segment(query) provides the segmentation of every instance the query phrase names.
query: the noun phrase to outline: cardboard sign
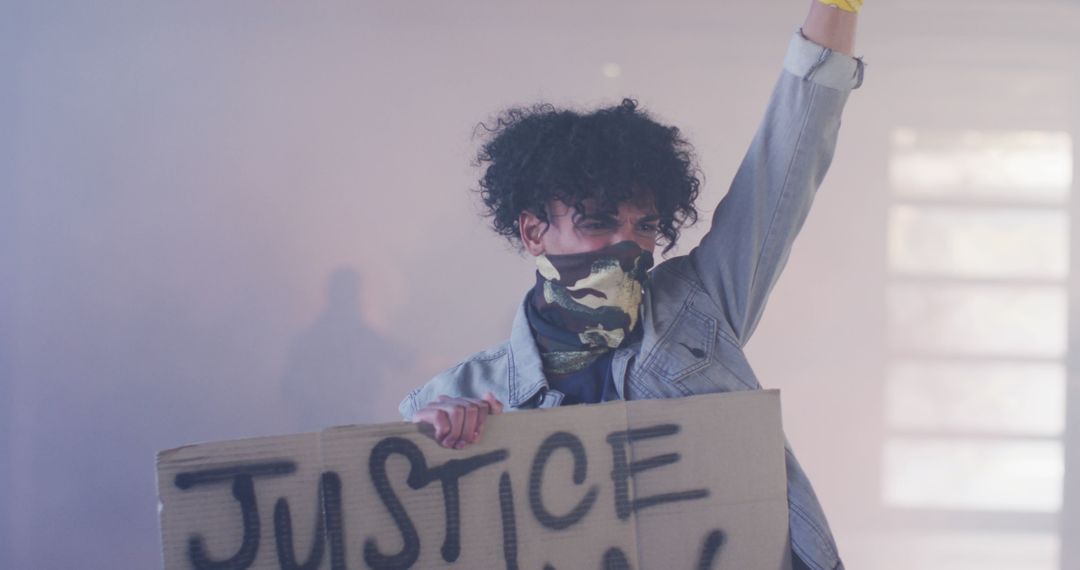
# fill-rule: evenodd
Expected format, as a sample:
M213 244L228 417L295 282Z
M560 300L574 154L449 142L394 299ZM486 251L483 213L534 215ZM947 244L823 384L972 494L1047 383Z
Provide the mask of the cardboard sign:
M784 449L778 391L757 391L669 400L635 401L509 413L490 418L481 442L461 450L444 450L411 423L339 427L317 433L188 446L159 453L158 474L165 569L390 569L405 568L520 569L782 569L790 564Z

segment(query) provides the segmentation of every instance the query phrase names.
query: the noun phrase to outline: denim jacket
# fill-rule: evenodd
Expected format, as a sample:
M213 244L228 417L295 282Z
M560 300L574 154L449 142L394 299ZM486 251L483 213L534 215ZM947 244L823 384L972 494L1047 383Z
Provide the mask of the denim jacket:
M781 271L832 159L843 108L850 91L862 85L863 62L812 43L798 32L793 37L764 118L730 188L716 210L708 233L688 255L671 258L651 270L645 289L641 341L615 350L611 366L617 389L622 399L667 398L762 388L742 351L762 315L766 300ZM406 420L440 394L478 398L490 391L510 409L558 406L563 395L549 388L522 303L518 309L508 341L474 355L408 394L399 407ZM791 545L796 554L813 569L830 570L843 569L825 517L809 481L788 445L786 451Z

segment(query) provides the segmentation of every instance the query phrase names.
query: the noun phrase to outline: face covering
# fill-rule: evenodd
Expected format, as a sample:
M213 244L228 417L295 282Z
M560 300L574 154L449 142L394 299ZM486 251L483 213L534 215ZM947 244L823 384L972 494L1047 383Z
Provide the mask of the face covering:
M599 250L577 254L537 256L537 280L527 306L528 316L544 361L545 371L555 374L568 374L583 369L601 355L628 342L637 330L647 273L653 264L653 256L631 241L624 241Z

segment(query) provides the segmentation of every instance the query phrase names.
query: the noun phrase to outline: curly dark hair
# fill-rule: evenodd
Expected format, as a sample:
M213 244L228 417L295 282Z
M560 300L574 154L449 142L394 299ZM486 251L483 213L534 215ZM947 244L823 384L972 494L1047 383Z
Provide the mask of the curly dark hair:
M484 169L479 191L495 231L520 247L518 217L523 212L531 212L544 222L548 222L547 203L558 199L584 214L583 202L594 198L602 209L614 209L620 203L652 200L659 215L658 229L665 254L676 244L681 228L697 222L698 212L694 206L701 184L692 145L682 137L678 128L657 123L631 99L623 99L620 105L599 109L587 114L557 108L548 104L512 108L502 112L491 125L479 124L477 130L485 139L476 157L476 166Z

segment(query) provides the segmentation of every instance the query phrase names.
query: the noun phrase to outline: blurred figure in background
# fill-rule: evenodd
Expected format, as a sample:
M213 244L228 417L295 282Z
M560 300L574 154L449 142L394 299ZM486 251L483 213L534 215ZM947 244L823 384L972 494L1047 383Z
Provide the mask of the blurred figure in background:
M403 348L368 325L362 315L359 302L362 283L359 274L351 268L338 268L327 280L325 306L315 322L292 344L282 383L283 404L293 413L299 431L316 431L330 426L370 422L379 417L377 393L381 386L396 386L398 376L406 370L410 362Z

